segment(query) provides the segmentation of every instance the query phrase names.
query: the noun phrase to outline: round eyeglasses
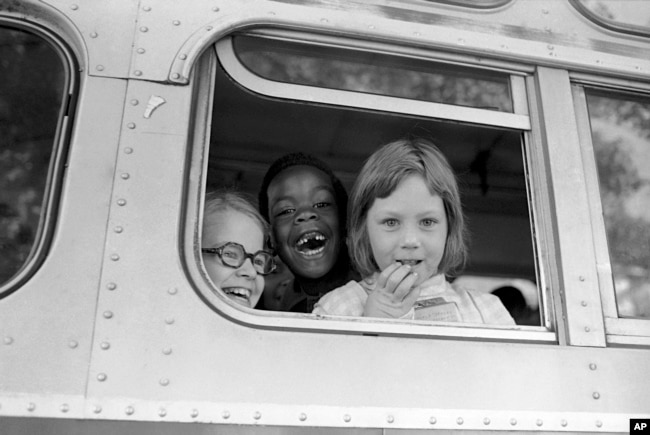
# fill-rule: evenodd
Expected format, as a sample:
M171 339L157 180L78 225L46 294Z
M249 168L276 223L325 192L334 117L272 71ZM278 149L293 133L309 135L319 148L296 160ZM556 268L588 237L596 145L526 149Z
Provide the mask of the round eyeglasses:
M276 268L274 257L271 252L264 250L260 250L253 254L247 253L242 245L234 242L229 242L217 248L201 248L202 253L216 255L220 258L224 265L233 268L240 268L249 257L253 266L257 273L263 275L267 275L273 272Z

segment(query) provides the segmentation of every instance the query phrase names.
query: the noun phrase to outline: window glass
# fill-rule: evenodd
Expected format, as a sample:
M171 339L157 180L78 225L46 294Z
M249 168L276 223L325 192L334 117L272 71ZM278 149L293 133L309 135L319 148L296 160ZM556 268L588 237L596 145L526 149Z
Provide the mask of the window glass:
M639 0L572 0L577 8L594 21L607 28L618 31L643 35L650 36L650 2Z
M243 36L236 36L234 40L235 50L241 62L254 73L271 80L306 85L376 94L508 112L513 112L508 75L482 71L412 58L398 58L384 54L317 46L307 46L298 43Z
M364 161L381 145L405 137L423 137L435 143L450 161L460 182L463 206L469 222L470 244L470 260L464 272L473 279L458 280L477 290L487 292L517 282L524 282L526 302L533 314L527 317L520 316L521 324L540 325L539 315L533 313L540 308L527 187L523 135L521 131L391 113L354 109L354 95L349 98L349 107L300 102L258 95L244 88L221 68L217 68L207 182L208 191L223 187L234 187L256 199L264 176L272 162L286 154L298 151L316 156L330 166L349 192ZM356 66L351 58L344 59L349 68L344 74L337 67L324 74L322 68L336 57L344 58L344 50L326 51L328 55L306 56L313 51L302 47L295 55L286 48L295 44L282 43L283 50L277 50L276 45L254 44L253 38L239 38L245 45L239 47L240 54L260 69L271 68L262 74L271 78L286 81L299 77L311 85L330 86L333 80L355 90L383 75L367 64L375 54L355 54L361 61ZM441 80L435 91L444 94L449 86L450 97L446 101L458 102L471 87L477 94L468 100L489 106L509 104L508 87L503 85L498 92L482 94L488 83L495 83L490 76L485 81L477 72L472 80L476 88L451 80L428 63ZM402 75L399 81L405 89L415 89L422 85L422 76L427 74L422 63L423 71ZM268 283L281 280L267 276L267 287L261 299L268 309L283 311L282 298L273 299ZM378 57L380 63L398 65L401 60ZM367 79L351 77L364 68L369 70ZM386 78L386 87L397 78ZM264 60L255 61L257 55L263 55Z
M62 59L52 46L42 38L21 30L0 27L0 139L0 221L0 284L7 282L25 264L37 242L50 161L53 151L66 77Z
M587 100L598 173L601 198L616 292L618 312L620 317L650 317L650 99L632 96L587 90Z

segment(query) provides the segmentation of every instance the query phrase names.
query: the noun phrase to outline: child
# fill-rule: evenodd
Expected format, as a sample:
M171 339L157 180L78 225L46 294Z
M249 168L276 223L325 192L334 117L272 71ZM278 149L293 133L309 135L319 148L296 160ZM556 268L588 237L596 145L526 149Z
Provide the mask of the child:
M377 150L367 161L358 176L351 195L349 246L351 259L365 280L358 282L351 282L323 297L315 307L313 313L320 314L397 318L455 322L503 324L515 324L496 296L454 287L444 277L465 263L466 255L464 221L456 179L450 166L442 153L431 143L423 139L394 141Z
M300 153L294 153L283 156L273 163L265 175L259 194L260 213L270 221L278 255L294 275L294 283L289 295L283 298L288 311L310 313L316 301L326 293L357 277L351 268L346 246L345 216L347 205L347 194L342 184L327 165L314 157Z
M269 230L268 225L253 206L240 194L228 191L217 191L206 196L201 249L205 268L213 284L229 298L236 303L249 308L254 308L261 296L264 286L264 275L271 273L275 268L272 252L263 249Z

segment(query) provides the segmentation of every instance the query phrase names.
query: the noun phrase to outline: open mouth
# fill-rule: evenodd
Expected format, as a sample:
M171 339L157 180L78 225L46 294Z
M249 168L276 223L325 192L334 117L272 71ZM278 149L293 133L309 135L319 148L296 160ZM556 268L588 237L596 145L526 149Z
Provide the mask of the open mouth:
M422 261L423 260L407 259L403 259L401 260L396 260L403 265L408 265L412 267L417 265L421 263Z
M320 232L316 231L312 231L304 234L299 238L295 245L296 250L301 254L306 257L310 257L319 254L323 252L328 241L328 239L325 235Z
M251 294L251 290L250 289L235 287L231 287L229 288L224 288L223 291L229 296L231 296L239 300L244 301L247 303L249 302Z

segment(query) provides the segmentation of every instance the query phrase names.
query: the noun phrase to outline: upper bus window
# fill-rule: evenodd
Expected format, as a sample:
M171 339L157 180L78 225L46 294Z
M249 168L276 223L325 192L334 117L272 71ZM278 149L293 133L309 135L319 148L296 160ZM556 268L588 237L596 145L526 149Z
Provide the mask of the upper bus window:
M22 268L33 253L40 237L50 162L52 157L66 81L66 73L62 59L52 45L40 37L22 30L0 27L0 136L2 140L0 144L0 285L4 284Z
M508 75L412 58L401 58L373 52L340 49L318 46L307 46L303 44L243 36L234 37L235 50L242 63L253 72L265 78L276 81L412 99L508 112L513 112Z
M586 90L587 100L598 173L601 198L616 293L619 317L650 317L650 109L650 98L591 90Z
M606 28L619 32L639 35L644 36L650 36L650 22L648 18L650 15L650 2L635 0L571 0L574 6L589 19Z

